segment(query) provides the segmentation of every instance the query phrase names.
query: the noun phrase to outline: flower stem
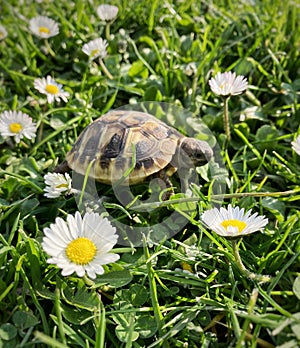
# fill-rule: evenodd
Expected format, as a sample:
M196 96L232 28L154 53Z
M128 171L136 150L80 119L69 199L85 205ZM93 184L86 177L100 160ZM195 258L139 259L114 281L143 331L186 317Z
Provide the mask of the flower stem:
M91 280L85 273L84 276L82 278L86 285L90 287L94 286L94 284L95 284L93 280Z
M253 280L255 280L262 283L271 281L271 277L267 275L261 275L251 272L248 270L246 268L243 263L239 253L237 242L234 238L233 240L231 240L233 251L233 252L236 262L237 265L243 275Z
M143 238L144 250L144 254L146 258L147 262L146 264L148 273L150 290L150 295L153 309L154 315L158 329L158 331L161 335L162 336L163 335L162 328L162 324L163 316L161 312L161 310L158 299L158 295L156 281L156 277L155 272L152 266L150 261L151 257L148 247L147 248L145 237Z
M106 25L105 32L107 41L110 41L110 23L107 23Z
M108 78L112 80L113 78L113 77L106 67L102 59L100 57L99 62L101 67L103 71L106 75Z
M229 96L226 96L224 99L224 112L223 116L224 124L224 130L227 137L228 142L229 141L231 140L230 123L229 119L228 106Z
M234 256L239 269L243 272L243 273L247 271L247 270L242 261L239 252L237 242L236 240L231 240L233 251Z
M50 46L50 45L47 38L46 40L45 38L45 45L49 54L53 57L55 57L55 53Z

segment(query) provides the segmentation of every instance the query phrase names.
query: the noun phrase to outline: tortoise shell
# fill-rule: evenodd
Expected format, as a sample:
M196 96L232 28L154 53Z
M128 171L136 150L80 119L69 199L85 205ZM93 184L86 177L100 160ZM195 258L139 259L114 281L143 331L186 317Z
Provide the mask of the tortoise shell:
M169 169L168 175L172 174L176 171L176 167L170 164L183 138L190 139L185 137L175 129L169 126L148 113L133 111L123 111L117 110L108 113L102 116L84 129L71 149L66 156L66 160L68 167L80 174L85 175L89 168L89 176L103 183L111 185L125 176L127 181L131 184L136 184L142 182L149 176L163 170Z

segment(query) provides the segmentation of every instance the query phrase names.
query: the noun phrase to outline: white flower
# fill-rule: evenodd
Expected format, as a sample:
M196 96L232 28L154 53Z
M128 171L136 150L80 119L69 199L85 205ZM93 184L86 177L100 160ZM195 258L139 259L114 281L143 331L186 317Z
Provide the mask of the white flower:
M118 13L118 7L113 5L106 4L102 4L97 7L97 13L99 17L102 21L111 21L116 18L116 17Z
M103 218L97 213L86 213L83 218L77 210L75 216L68 214L65 222L62 218L56 218L55 223L50 225L50 228L44 228L44 235L42 245L45 252L51 256L47 261L49 264L55 264L62 269L62 275L66 276L71 275L74 271L80 278L86 274L92 279L96 278L96 274L104 274L103 265L117 261L120 258L118 254L109 253L113 247L117 242L118 237L116 233L116 228L112 226L107 218Z
M0 40L2 40L6 38L7 36L7 30L6 32L5 26L4 28L1 24L0 26Z
M216 208L211 209L203 213L202 218L203 222L212 230L216 233L221 236L228 237L238 237L252 233L262 229L268 222L268 219L263 216L257 216L257 213L251 215L251 208L245 215L244 208L240 209L239 207L233 207L229 204L227 209L221 207L220 210Z
M101 38L97 38L83 45L82 50L83 52L89 56L92 60L97 58L100 57L101 59L105 57L107 54L107 53L106 49L108 45L107 41Z
M55 80L50 77L52 76L48 76L45 78L41 78L35 79L34 84L34 86L40 93L48 95L47 96L48 103L52 103L54 100L59 101L61 99L66 102L67 102L67 97L69 97L69 93L64 91L61 84L58 84Z
M298 136L295 141L294 141L290 144L292 144L292 148L299 156L300 154L300 135L298 135Z
M32 18L29 23L29 27L32 33L41 38L49 38L55 36L59 34L59 30L58 23L54 21L54 20L48 17L44 16L38 16L33 18Z
M195 274L190 271L186 269L180 268L176 268L175 267L174 272L176 272L180 274L185 273L185 274L195 276L193 275Z
M14 139L18 144L23 137L30 139L34 138L36 135L36 125L28 115L19 111L5 111L0 114L0 133L4 139L11 136L16 138Z
M45 193L44 195L48 198L56 198L58 197L63 193L67 194L66 195L71 193L72 186L72 180L69 174L67 173L63 174L57 173L47 173L44 177L45 184L46 186L44 189Z
M247 80L244 76L240 75L236 76L236 72L230 72L220 73L220 71L214 78L209 79L209 84L211 89L215 94L225 96L236 95L240 94L246 90L248 86L248 84Z

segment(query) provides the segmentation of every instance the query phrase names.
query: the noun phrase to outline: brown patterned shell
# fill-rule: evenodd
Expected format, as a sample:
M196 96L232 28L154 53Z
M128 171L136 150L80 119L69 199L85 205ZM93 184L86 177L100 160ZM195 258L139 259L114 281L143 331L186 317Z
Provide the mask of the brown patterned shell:
M90 164L94 161L90 169L89 176L94 178L98 181L108 184L112 184L116 182L129 172L128 178L130 183L134 184L142 182L147 177L165 168L170 162L176 150L179 141L183 136L178 131L151 115L146 113L134 111L124 111L117 110L108 113L102 116L83 130L70 152L67 154L66 159L69 167L76 172L85 175ZM135 163L134 170L130 171L135 156Z

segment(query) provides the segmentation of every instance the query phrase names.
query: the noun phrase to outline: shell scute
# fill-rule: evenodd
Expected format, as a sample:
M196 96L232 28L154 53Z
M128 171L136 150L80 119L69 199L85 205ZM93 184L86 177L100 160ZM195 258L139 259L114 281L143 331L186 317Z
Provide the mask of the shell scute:
M122 136L121 136L117 133L115 133L111 138L107 144L102 150L103 154L101 157L112 158L113 158L117 157L120 153L122 146Z

